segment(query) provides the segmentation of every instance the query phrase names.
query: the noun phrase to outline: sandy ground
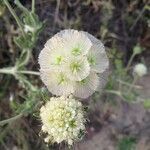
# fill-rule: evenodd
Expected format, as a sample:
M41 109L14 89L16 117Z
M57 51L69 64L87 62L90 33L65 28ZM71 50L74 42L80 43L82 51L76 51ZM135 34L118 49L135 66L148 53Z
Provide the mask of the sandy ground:
M113 108L112 111L111 115L107 121L102 126L99 132L95 133L90 139L85 140L81 143L79 145L77 149L82 150L114 150L118 149L116 147L118 139L122 137L124 135L129 135L137 137L137 141L136 150L150 150L150 111L144 109L142 105L140 104L128 104L125 102L120 102L118 106L117 107L116 105L117 109ZM148 75L139 80L137 85L141 85L143 88L141 91L142 95L144 95L144 98L150 98L150 75ZM102 107L99 102L99 108L101 108Z

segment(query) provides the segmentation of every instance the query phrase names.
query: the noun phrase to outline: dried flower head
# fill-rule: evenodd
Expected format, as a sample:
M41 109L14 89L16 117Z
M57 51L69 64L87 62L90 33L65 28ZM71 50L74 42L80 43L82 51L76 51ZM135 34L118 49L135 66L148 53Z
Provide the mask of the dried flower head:
M100 40L97 39L88 33L86 32L69 29L70 30L63 30L55 35L50 39L46 43L44 48L41 52L39 56L39 60L41 76L42 80L49 90L51 92L56 95L67 95L72 94L78 97L82 98L86 98L93 94L95 90L100 86L98 85L104 85L104 84L100 78L104 71L108 70L109 63L104 47Z
M135 65L133 70L133 74L135 74L140 77L141 77L147 74L147 68L144 64L140 63Z
M70 145L72 145L74 141L78 141L79 140L83 137L85 130L85 121L84 114L81 102L78 101L72 98L71 96L67 97L62 96L60 97L53 97L44 105L46 106L42 106L40 110L40 116L43 124L42 126L42 130L46 135L45 142L50 143L55 143L53 142L61 143L62 141L66 142Z

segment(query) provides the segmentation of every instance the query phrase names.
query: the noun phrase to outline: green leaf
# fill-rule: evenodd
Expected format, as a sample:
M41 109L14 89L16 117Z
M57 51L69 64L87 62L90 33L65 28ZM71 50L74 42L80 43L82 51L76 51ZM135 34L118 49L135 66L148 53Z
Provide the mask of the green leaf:
M29 12L27 8L26 8L21 4L19 0L15 0L14 2L18 7L19 9L20 7L20 11L21 9L24 13L28 13Z
M20 17L22 21L23 29L25 33L25 35L17 37L14 39L15 43L22 49L23 47L23 49L27 48L32 49L34 46L38 38L40 32L43 30L45 22L41 22L39 19L38 15L37 15L34 13L30 11L25 7L21 4L19 0L15 0L15 3L17 6L22 12L21 16Z
M135 150L136 139L133 137L125 137L121 139L118 144L118 150Z
M24 35L26 36L21 35L17 37L14 38L14 41L17 46L22 49L28 49L33 48L34 42L32 42L32 36L29 34Z
M27 64L30 58L31 51L28 49L23 49L23 50L20 56L17 60L16 62L16 66L19 70L21 68Z

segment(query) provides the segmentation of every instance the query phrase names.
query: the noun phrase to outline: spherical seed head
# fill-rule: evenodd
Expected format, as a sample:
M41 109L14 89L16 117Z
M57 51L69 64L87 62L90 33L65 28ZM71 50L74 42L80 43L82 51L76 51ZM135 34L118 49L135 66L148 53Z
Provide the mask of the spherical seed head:
M86 121L84 117L84 115L83 108L81 102L78 101L71 97L66 97L62 96L60 97L53 97L44 105L46 106L42 106L40 110L40 115L42 122L42 131L47 135L45 139L45 142L49 143L53 143L55 142L60 143L63 141L67 142L70 145L72 145L74 141L76 141L80 140L78 136L82 133L80 132L85 132L85 125L84 125Z
M144 64L140 63L138 64L137 64L134 66L133 73L140 77L141 77L147 74L147 68Z

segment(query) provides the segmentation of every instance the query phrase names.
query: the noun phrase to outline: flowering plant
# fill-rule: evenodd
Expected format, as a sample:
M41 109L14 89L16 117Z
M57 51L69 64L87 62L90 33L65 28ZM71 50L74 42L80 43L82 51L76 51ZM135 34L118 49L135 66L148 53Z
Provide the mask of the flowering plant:
M108 67L109 65L108 59L103 45L100 40L97 39L88 33L86 32L69 29L70 30L64 30L58 33L46 42L44 49L41 52L39 56L39 60L41 76L42 80L45 84L51 93L58 96L63 95L67 95L72 94L77 97L82 98L86 98L93 94L98 88L98 87L103 85L101 76Z
M84 114L82 110L81 103L72 98L72 95L76 97L82 98L86 98L93 94L97 90L99 86L103 87L104 85L101 75L105 72L109 65L108 60L103 44L97 39L88 33L86 32L69 29L70 30L64 30L58 33L46 42L44 49L41 52L39 56L40 71L42 80L47 87L49 91L53 94L62 97L52 97L49 102L47 102L45 106L42 106L40 113L41 118L43 123L42 130L43 132L47 133L47 137L45 139L46 142L55 142L59 143L65 141L70 145L79 138L79 134L81 137L81 133L84 133L85 127L84 125L85 121Z
M82 138L83 134L85 131L85 124L84 126L85 121L83 108L81 102L77 101L73 98L70 96L71 97L66 97L63 96L59 97L54 97L50 98L50 102L49 100L45 105L46 106L42 106L40 110L40 114L43 125L42 126L42 131L47 134L46 139L45 137L45 142L54 143L54 142L61 143L62 141L66 141L69 145L72 145L74 140L75 141L76 141Z

